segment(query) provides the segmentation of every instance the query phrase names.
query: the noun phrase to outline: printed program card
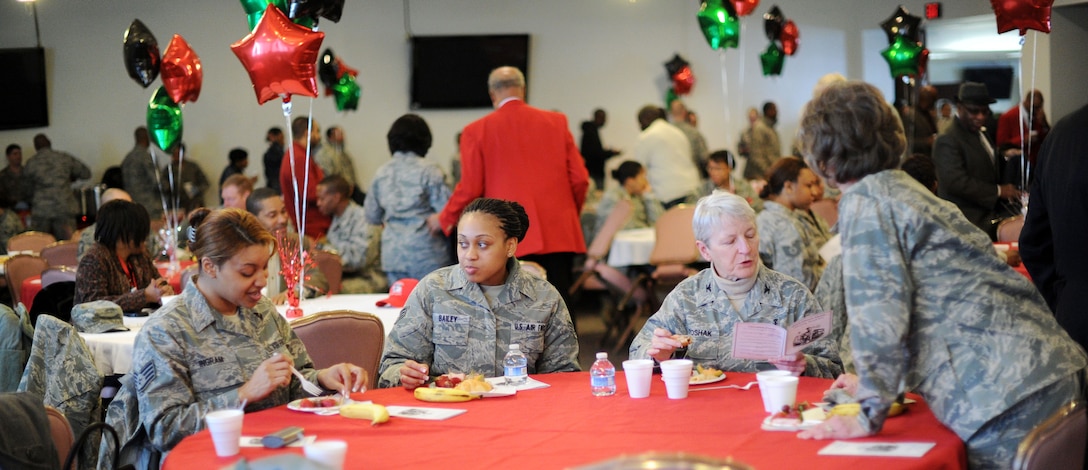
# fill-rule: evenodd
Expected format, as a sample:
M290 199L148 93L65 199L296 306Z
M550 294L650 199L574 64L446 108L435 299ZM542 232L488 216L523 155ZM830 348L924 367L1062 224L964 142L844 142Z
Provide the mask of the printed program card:
M818 455L864 456L887 457L911 457L918 458L923 456L937 444L930 442L867 442L845 441L835 441L818 451Z
M425 407L407 406L386 406L390 416L404 418L426 420L445 420L457 416L466 412L466 409L454 409Z
M734 358L757 360L763 360L795 353L812 343L830 334L832 319L832 313L828 311L808 316L794 323L787 329L770 323L748 322L738 322L734 328L734 342L732 352Z

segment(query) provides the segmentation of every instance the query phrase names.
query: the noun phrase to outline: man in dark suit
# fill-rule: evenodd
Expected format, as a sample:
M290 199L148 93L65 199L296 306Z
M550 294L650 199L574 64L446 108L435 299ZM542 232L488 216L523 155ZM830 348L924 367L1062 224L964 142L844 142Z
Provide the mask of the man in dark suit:
M995 153L993 145L985 135L984 124L990 105L996 101L990 97L984 83L965 82L960 86L957 96L957 115L952 125L937 138L932 156L938 172L939 196L956 204L964 214L967 219L994 238L996 234L994 219L999 216L999 204L1008 204L1018 200L1020 193L1013 184L1000 184L1002 157Z
M465 127L460 141L462 177L442 212L427 219L431 229L451 233L466 205L480 196L516 201L524 207L530 220L528 232L523 242L518 243L516 258L540 263L547 272L548 279L565 298L572 281L574 255L586 251L579 216L588 189L588 175L583 159L575 145L564 114L539 109L525 104L525 79L521 71L513 67L500 67L491 72L488 81L489 91L495 111Z
M606 160L620 153L616 150L604 147L600 138L599 129L605 126L607 115L603 109L598 108L593 112L593 121L585 121L581 123L582 135L580 149L581 153L584 158L589 175L593 178L598 189L603 188L605 176L604 168Z
M1061 324L1075 341L1088 349L1088 315L1084 310L1081 293L1088 291L1088 245L1084 241L1084 235L1088 233L1088 178L1088 135L1084 131L1088 126L1088 105L1058 122L1043 143L1039 154L1035 180L1031 188L1030 204L1020 239L1021 257L1033 280Z

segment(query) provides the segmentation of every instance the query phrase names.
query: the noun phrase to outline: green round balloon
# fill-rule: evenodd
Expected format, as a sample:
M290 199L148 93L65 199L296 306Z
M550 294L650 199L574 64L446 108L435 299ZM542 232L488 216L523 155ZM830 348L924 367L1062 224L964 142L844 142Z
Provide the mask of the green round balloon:
M249 28L252 31L264 15L269 4L272 4L286 15L288 11L286 0L240 0L247 17ZM296 23L309 28L314 27L314 19L311 17L304 17L291 20Z
M152 142L161 149L168 151L181 140L183 128L182 112L180 106L173 101L164 87L159 87L150 100L146 114L148 131Z
M772 41L764 52L760 56L762 67L762 71L764 76L780 75L784 66L785 55L781 49Z
M904 36L896 36L894 42L886 49L880 53L888 63L890 67L891 77L896 78L906 75L917 75L919 71L919 63L924 47L921 43L910 39Z
M357 110L358 103L361 93L361 88L357 83L354 76L345 73L332 88L332 91L338 111Z
M739 19L731 2L724 2L720 0L705 0L697 14L697 18L701 29L710 47L715 50L727 47L737 48L739 44L740 28Z

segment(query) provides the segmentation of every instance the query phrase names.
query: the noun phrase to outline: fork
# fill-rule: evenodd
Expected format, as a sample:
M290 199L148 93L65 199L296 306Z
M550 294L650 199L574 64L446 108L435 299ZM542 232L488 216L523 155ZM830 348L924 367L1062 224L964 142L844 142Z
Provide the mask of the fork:
M715 390L720 389L730 389L749 390L752 386L757 384L758 382L754 381L742 386L738 385L731 385L711 387L699 388L690 388L688 392L695 391Z
M313 396L318 396L323 394L324 390L319 386L310 381L303 376L297 369L292 366L291 371L299 380L304 391L305 391Z

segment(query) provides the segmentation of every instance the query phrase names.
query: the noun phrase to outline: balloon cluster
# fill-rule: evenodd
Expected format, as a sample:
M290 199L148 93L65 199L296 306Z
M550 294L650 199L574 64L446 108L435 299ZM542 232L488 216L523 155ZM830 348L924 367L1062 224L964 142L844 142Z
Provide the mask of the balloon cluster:
M195 102L200 94L203 77L203 70L199 57L187 42L179 35L175 34L161 56L156 38L140 20L135 19L124 33L123 44L124 63L128 74L143 87L149 87L161 74L163 85L151 96L146 113L148 129L153 143L163 150L168 150L181 139L182 131L181 105L187 102Z
M991 0L992 7L996 15L998 34L1013 30L1018 29L1021 36L1025 35L1027 29L1031 29L1046 33L1050 32L1050 23L1053 0Z
M884 21L880 25L888 37L889 47L881 52L882 57L886 60L890 67L890 71L893 78L919 76L924 75L928 61L929 52L921 40L920 27L922 18L912 15L900 5L892 15Z
M773 6L768 12L763 15L765 32L767 37L771 42L760 56L764 76L780 75L784 65L785 57L794 55L798 50L799 30L793 21L785 18L778 6Z
M696 16L702 32L711 48L715 50L722 49L729 47L737 48L739 44L740 29L739 18L734 2L723 2L723 0L702 0L701 6ZM736 2L739 3L752 3L752 9L757 2Z
M264 15L268 6L271 5L288 15L295 23L308 28L315 28L318 24L318 16L324 17L334 22L338 22L342 14L344 0L241 0L241 4L247 16L247 20L250 30L254 30Z
M318 76L326 88L325 96L333 96L338 111L357 110L361 89L356 80L358 71L345 65L341 59L335 56L332 50L327 48L322 54L318 66Z
M667 93L666 104L668 104L680 96L689 94L695 82L695 78L690 66L690 63L676 53L674 57L664 64L664 66L673 84Z

